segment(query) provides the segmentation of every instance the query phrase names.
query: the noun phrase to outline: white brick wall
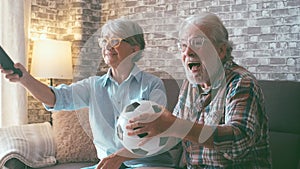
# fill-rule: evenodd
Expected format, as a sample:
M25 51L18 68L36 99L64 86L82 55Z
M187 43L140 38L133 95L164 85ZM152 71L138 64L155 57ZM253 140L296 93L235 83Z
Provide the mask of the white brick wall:
M299 0L213 0L145 0L141 1L137 0L74 0L70 1L58 0L36 0L32 2L31 37L39 37L43 32L47 34L48 38L68 40L73 42L72 48L73 56L73 61L76 80L95 74L100 57L98 47L92 44L90 38L107 20L122 17L126 17L135 20L140 23L144 29L146 37L148 50L145 57L138 63L145 69L152 71L165 71L170 73L173 77L178 78L184 77L184 73L178 56L178 52L175 43L177 36L177 26L181 19L193 14L197 14L201 11L210 11L218 14L224 22L230 33L230 38L235 44L233 53L236 61L255 74L258 79L271 80L292 80L300 81L300 5ZM32 97L30 104L35 106L29 106L30 122L46 121L50 117L46 112L42 113L43 108L34 109L38 105ZM106 66L102 63L98 71L102 71L106 70ZM81 51L86 52L84 58L79 55Z

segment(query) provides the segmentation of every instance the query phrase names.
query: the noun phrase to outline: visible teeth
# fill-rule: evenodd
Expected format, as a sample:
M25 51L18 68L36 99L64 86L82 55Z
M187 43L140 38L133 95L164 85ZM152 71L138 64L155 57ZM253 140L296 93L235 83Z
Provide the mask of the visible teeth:
M200 63L189 63L188 65L191 70L193 66L200 66Z

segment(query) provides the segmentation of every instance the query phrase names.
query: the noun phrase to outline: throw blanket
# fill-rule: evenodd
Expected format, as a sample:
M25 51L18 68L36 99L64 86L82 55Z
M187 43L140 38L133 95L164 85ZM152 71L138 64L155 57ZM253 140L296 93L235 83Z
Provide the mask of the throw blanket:
M9 160L15 158L19 160L29 167L36 168L52 165L56 163L55 154L55 145L53 137L50 123L47 122L43 123L31 124L1 128L0 129L0 168L3 168L5 163Z

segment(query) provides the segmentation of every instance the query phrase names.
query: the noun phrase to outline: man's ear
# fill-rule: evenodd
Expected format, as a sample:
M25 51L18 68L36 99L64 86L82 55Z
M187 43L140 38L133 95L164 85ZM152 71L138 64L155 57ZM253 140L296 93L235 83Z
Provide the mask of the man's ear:
M224 42L221 46L220 44L218 55L219 53L219 56L221 60L225 58L227 51L227 47L225 43Z

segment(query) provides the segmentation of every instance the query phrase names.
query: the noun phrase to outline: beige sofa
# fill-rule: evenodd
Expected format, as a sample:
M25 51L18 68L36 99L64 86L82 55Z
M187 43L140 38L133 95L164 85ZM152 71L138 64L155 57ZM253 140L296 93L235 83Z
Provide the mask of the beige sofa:
M300 117L300 82L280 81L259 81L262 87L265 96L266 106L270 122L270 144L272 153L273 169L300 169L300 125L299 121ZM91 140L87 133L82 128L76 117L78 115L74 112L59 112L53 114L53 127L54 141L56 145L55 154L56 164L49 164L49 166L43 169L78 169L84 166L89 166L97 163L96 152ZM177 98L181 81L177 81L169 79L163 79L166 86L169 105L168 109L172 110L177 101ZM7 165L14 169L19 168L25 168L24 164L14 159L7 161ZM88 126L83 127L88 129Z

